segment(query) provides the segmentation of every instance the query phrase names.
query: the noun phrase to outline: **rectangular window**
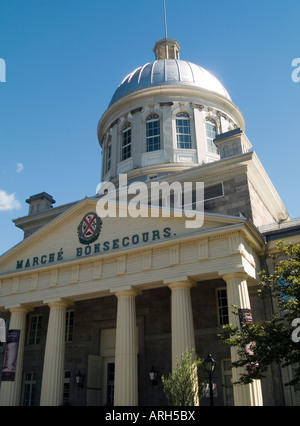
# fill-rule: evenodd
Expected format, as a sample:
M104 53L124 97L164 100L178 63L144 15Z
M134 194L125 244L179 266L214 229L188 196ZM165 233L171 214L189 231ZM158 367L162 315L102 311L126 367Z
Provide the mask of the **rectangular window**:
M122 146L121 157L121 161L123 161L131 157L131 126L132 125L128 124L124 126L122 132Z
M39 344L40 342L41 333L41 329L42 315L32 315L30 318L29 333L28 344L30 345Z
M205 185L204 188L204 200L207 200L220 197L224 195L223 188L223 184L221 183L214 185L206 187Z
M111 156L112 146L110 142L107 148L106 155L106 172L108 172L110 170L111 166Z
M207 142L208 152L215 154L219 154L219 151L217 147L214 142L213 142L216 136L216 126L213 120L209 119L207 119L206 122L206 130Z
M23 406L33 406L35 405L36 385L36 373L34 372L27 372L25 373L24 374L23 395Z
M217 297L218 317L218 324L220 325L224 325L229 324L229 314L228 307L227 292L226 288L220 288L222 289L217 289Z
M159 116L155 114L153 114L147 118L146 127L146 151L149 152L160 150L160 123Z
M234 405L234 401L232 383L232 375L231 360L229 359L223 359L222 361L221 359L222 377L223 392L224 402L224 406L232 406Z
M106 401L107 405L112 406L114 405L114 379L115 367L115 363L108 363L107 366L107 394Z
M67 311L66 314L66 318L65 337L65 342L69 342L73 340L74 324L74 311Z
M64 374L64 381L63 398L63 402L64 404L68 404L70 399L70 382L71 374L70 370L66 370Z
M177 148L182 149L191 149L192 147L191 134L190 124L190 120L188 114L184 113L178 113L176 117L176 128L177 144Z

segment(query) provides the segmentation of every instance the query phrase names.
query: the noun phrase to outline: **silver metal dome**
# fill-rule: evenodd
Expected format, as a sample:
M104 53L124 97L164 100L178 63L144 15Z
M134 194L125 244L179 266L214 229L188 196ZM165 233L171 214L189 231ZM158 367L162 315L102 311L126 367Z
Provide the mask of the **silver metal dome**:
M164 59L145 64L144 66L138 68L126 76L115 92L109 105L110 106L122 97L139 90L156 86L173 84L184 85L190 85L206 89L221 95L231 100L230 96L224 87L216 77L208 71L200 66L187 61L176 59Z

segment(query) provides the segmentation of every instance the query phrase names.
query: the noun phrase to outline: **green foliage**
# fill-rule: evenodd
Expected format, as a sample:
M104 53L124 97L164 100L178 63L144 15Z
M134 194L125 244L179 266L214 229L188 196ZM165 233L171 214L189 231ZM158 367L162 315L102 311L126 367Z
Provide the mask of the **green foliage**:
M192 353L187 349L182 355L181 359L177 361L176 367L174 369L167 378L162 376L163 389L170 406L192 406L197 405L200 398L199 389L202 390L203 384L199 382L199 372L202 365L202 360L198 358L194 361Z
M231 324L223 327L224 332L220 337L227 345L238 348L239 360L233 363L233 367L246 367L245 374L241 375L238 383L242 384L250 383L254 380L263 378L271 363L275 362L280 364L284 367L292 365L295 369L295 377L286 385L294 385L300 382L300 342L295 342L292 338L292 321L300 317L300 244L294 244L286 245L281 241L277 246L279 250L279 256L273 259L275 263L274 272L270 275L265 271L260 272L261 280L259 294L262 298L271 298L278 307L278 313L274 313L269 321L265 321L245 323L240 327L235 327Z

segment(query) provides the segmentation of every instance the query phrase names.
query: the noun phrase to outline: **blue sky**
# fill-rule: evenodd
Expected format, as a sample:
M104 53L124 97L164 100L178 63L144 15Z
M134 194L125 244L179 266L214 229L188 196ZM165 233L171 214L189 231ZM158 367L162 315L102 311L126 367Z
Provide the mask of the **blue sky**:
M156 41L164 38L163 0L141 1L112 0L108 2L100 0L0 0L0 57L6 62L6 81L0 83L0 255L23 239L23 233L12 224L12 219L26 215L29 207L25 201L29 196L45 191L53 196L57 206L95 194L101 171L101 153L96 134L97 124L118 85L127 74L137 67L154 60L153 47ZM166 0L168 23L168 37L178 40L181 46L181 58L198 64L209 70L222 82L245 117L247 135L292 217L300 217L299 185L300 169L299 153L300 131L300 83L292 82L293 58L300 58L300 0L272 1L216 0L212 3L196 0Z

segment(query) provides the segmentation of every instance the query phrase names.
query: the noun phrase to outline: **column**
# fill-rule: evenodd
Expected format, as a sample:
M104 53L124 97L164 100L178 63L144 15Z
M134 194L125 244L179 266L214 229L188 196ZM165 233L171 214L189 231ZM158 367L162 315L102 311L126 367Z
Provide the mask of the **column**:
M171 290L171 319L172 341L172 367L174 368L177 362L181 357L187 348L192 351L195 351L195 344L194 329L192 307L190 290L193 284L188 280L170 283L169 287Z
M246 279L247 275L243 273L226 274L223 277L227 284L227 295L229 310L229 323L231 323L238 328L240 325L238 316L232 313L232 306L235 305L242 309L251 309L247 283ZM263 405L261 383L259 380L255 380L252 384L246 385L233 385L235 406L259 406ZM238 381L240 375L244 373L244 368L232 368L232 381L234 382ZM233 362L238 359L237 348L232 347L231 350L231 358Z
M42 383L40 406L56 406L61 405L63 398L64 365L65 343L65 329L66 309L69 304L65 301L56 301L48 304L50 311L47 334L44 361Z
M29 310L30 309L20 306L22 307L15 307L10 309L11 315L9 329L13 329L20 330L20 337L18 349L18 353L16 365L16 370L15 377L14 381L2 381L1 385L0 394L0 406L16 406L20 405L21 391L22 377L23 367L24 347L25 343L26 321L26 316Z
M114 403L115 406L138 406L138 376L137 353L137 336L136 317L135 298L140 292L134 289L115 292L115 294L118 299L117 312L116 339L115 360L115 374Z

